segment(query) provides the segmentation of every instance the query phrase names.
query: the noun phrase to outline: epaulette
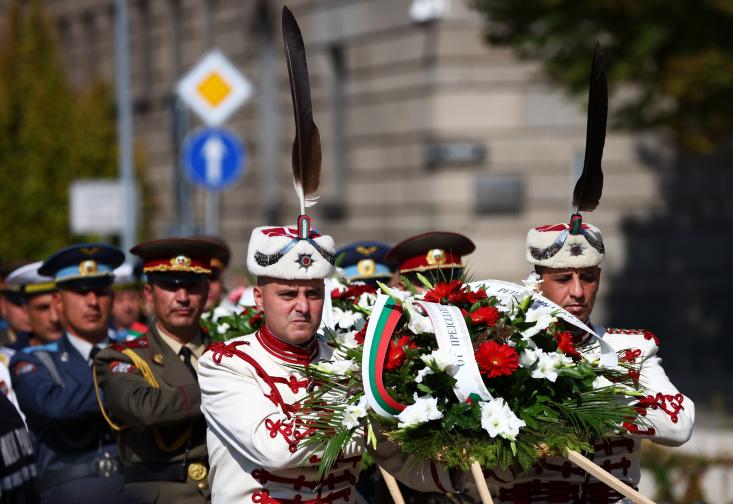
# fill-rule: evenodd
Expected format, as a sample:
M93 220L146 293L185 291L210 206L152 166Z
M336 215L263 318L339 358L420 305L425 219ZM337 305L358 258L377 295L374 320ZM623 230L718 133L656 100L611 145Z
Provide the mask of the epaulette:
M28 354L39 351L54 352L58 352L58 342L53 342L43 345L29 346L22 349L21 352Z
M148 342L147 335L144 335L140 337L132 340L127 341L113 342L110 346L115 350L121 352L128 349L148 348L149 344Z
M607 328L606 330L608 334L616 334L637 335L642 336L648 340L654 340L654 341L658 348L660 345L660 340L655 334L650 331L643 329L631 329L611 328Z

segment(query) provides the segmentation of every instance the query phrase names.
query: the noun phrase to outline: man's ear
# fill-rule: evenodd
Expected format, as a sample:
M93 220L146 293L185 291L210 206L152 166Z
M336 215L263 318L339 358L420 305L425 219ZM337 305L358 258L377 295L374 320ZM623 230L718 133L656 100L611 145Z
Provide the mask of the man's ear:
M153 300L153 288L151 284L150 283L146 283L143 287L143 292L146 304L149 306L152 306Z
M256 308L261 311L263 311L263 293L262 291L263 287L259 285L258 285L254 287L253 291L253 295L255 303Z

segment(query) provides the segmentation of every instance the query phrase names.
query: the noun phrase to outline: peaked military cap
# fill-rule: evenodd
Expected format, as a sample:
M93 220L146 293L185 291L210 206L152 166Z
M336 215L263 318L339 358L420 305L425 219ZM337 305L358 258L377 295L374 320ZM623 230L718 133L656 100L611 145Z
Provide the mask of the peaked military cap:
M395 269L395 265L386 263L384 257L391 248L388 244L377 241L357 241L343 246L336 251L336 262L342 268L344 276L349 280L371 280L390 279Z
M220 257L225 253L225 249L219 244L207 239L175 237L144 242L133 247L130 252L140 257L143 262L143 272L150 279L163 279L176 282L197 281L212 274L211 263L213 258Z
M400 274L457 268L463 268L462 257L471 253L475 250L475 244L467 237L459 233L439 231L433 231L420 234L406 239L394 246L385 256L385 260L398 265Z
M98 243L85 243L74 245L61 249L46 259L38 270L39 275L52 277L59 288L87 285L91 287L111 286L113 279L113 270L122 264L125 258L124 253L119 249L110 245Z
M27 299L34 296L49 293L56 290L56 286L53 278L46 276L40 275L38 271L42 264L42 260L37 262L31 263L18 268L13 271L6 277L5 282L7 289L16 291Z

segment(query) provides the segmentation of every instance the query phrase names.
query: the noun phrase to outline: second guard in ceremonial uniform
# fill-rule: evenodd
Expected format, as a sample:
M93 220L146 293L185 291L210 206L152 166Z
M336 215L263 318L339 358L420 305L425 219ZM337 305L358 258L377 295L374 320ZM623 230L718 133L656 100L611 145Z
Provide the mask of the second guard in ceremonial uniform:
M645 330L609 329L591 323L591 316L600 284L602 262L605 256L604 240L600 229L584 221L579 211L595 209L600 200L603 183L601 163L606 123L607 92L602 54L597 47L591 72L591 84L585 164L572 196L574 211L568 222L539 226L529 230L526 242L526 260L535 267L532 276L542 294L588 325L619 354L619 360L641 364L641 369L631 376L645 388L646 394L634 405L642 420L639 425L626 422L627 436L598 441L593 452L586 456L630 486L636 487L640 481L641 439L647 439L666 446L678 446L686 442L691 434L695 416L695 404L677 389L665 373L658 353L660 340L650 332ZM487 471L487 481L497 487L497 501L502 503L540 504L562 502L603 504L615 502L629 502L624 497L562 456L546 457L534 470L518 474L512 471ZM583 348L589 334L581 330L572 332L575 346L589 361L599 358L598 351Z
M122 263L125 255L117 248L102 244L81 244L60 250L44 261L38 273L55 278L58 291L54 296L54 303L65 319L66 330L59 340L45 345L28 347L13 356L10 366L15 392L37 446L39 484L42 503L97 503L101 494L114 503L122 483L114 436L99 411L90 366L95 354L108 343L107 330L112 298L111 286L113 269Z
M115 344L98 355L95 361L95 375L109 407L108 418L113 428L119 431L119 451L124 464L125 483L122 496L126 503L151 503L155 502L200 503L210 500L207 481L208 459L206 444L206 424L200 409L201 401L197 375L198 360L209 343L209 338L200 331L199 321L206 302L211 259L220 254L219 248L207 241L182 238L172 238L141 243L130 251L142 258L147 281L143 292L154 316L149 332L144 336L135 340Z
M28 345L29 333L31 329L23 297L17 286L10 286L6 285L6 279L9 274L19 268L30 263L32 261L21 260L2 263L0 269L0 346L18 350Z

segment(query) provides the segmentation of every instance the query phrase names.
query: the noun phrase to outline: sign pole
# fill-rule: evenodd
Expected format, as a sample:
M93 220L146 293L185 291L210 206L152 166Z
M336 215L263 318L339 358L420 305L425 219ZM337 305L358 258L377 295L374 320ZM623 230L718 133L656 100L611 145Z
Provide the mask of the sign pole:
M206 234L216 236L220 235L220 200L221 196L219 191L207 191L205 205L205 221L204 226ZM206 2L206 41L207 49L213 48L214 31L213 6L213 2Z
M115 30L116 48L116 79L118 150L119 174L121 183L123 187L125 215L124 226L121 239L121 245L125 254L129 256L129 249L135 245L137 230L137 207L132 150L132 116L130 96L129 72L128 32L127 0L116 0L116 23Z

